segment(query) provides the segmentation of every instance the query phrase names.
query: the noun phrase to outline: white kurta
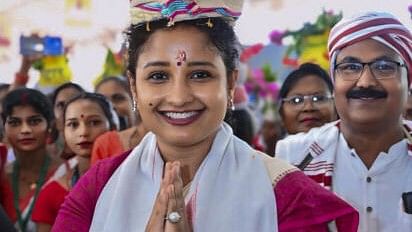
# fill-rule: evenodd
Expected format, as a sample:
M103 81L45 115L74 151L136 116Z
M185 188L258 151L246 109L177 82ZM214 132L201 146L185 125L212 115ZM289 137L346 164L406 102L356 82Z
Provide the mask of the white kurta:
M388 153L381 152L369 170L367 168L359 157L354 149L350 149L342 134L340 134L335 165L332 185L333 191L343 198L358 209L360 217L359 231L366 232L390 232L401 231L403 232L412 231L412 215L404 212L401 202L401 197L402 193L412 191L412 157L408 155L407 143L405 139L395 144L389 149Z
M303 171L307 175L315 180L320 184L335 192L344 199L350 203L359 211L360 217L359 232L412 232L412 215L404 212L401 198L402 192L412 192L412 151L408 149L408 140L404 139L391 147L388 154L382 152L375 161L372 167L368 170L354 150L349 148L337 125L339 121L315 128L306 133L292 135L278 142L276 146L276 157L283 159L292 164L297 165L310 153L313 159ZM327 186L324 181L332 176L332 186ZM404 124L411 128L411 121L404 121Z

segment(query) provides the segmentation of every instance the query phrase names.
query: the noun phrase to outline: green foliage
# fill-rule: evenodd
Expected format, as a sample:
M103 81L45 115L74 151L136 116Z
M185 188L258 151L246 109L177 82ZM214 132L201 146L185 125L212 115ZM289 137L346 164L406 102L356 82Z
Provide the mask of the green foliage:
M303 50L305 45L304 43L304 39L309 36L314 35L320 35L331 29L342 17L342 12L336 15L332 12L328 12L324 10L322 14L318 17L315 23L308 23L310 22L305 23L301 29L294 31L289 31L289 30L284 33L283 38L291 36L294 42L295 43L289 46L287 52L288 57L294 50L298 56L299 56Z
M103 79L110 76L115 76L122 75L123 73L124 68L122 63L121 60L117 59L116 60L115 54L110 50L112 49L108 49L102 73L95 79L93 83L95 85L101 81Z
M277 73L271 70L273 69L271 68L270 64L265 64L262 66L262 70L264 77L265 81L268 82L276 82L277 80Z

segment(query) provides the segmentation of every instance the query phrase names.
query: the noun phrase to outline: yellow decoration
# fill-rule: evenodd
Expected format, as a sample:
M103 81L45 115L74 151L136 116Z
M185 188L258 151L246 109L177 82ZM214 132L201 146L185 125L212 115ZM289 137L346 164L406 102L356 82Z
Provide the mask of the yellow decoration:
M315 23L305 23L301 29L294 31L286 31L282 36L282 38L288 37L292 37L293 43L289 45L285 55L284 64L297 66L307 62L316 63L326 70L329 70L327 47L328 36L331 29L342 17L342 13L338 14L335 14L331 11L326 11L324 10L322 14L318 16ZM275 42L277 42L279 36L275 33L271 33L278 37L274 37ZM296 59L289 56L294 53L297 57Z
M112 49L108 49L103 67L103 69L100 75L96 77L96 78L93 82L94 86L95 86L101 81L105 78L112 76L118 76L123 75L124 69L124 67L122 59L121 54L115 54L110 50Z
M91 0L66 0L65 3L65 8L66 10L70 9L69 10L74 8L75 9L85 9L90 10L92 5Z
M6 17L8 16L5 14L0 14L0 63L8 61L10 58L11 50L10 52L11 38L11 30L10 19Z
M90 27L92 24L91 14L92 6L92 0L65 0L65 22L66 26L77 27Z
M300 57L299 55L298 63L301 64L308 62L316 63L326 70L330 69L329 68L329 63L327 53L327 43L329 32L331 30L326 30L323 34L317 35L313 35L305 36L303 39L303 47Z
M41 59L40 78L38 84L41 86L54 86L56 87L64 83L71 81L72 77L71 71L68 65L68 61L64 55L58 56L46 56Z

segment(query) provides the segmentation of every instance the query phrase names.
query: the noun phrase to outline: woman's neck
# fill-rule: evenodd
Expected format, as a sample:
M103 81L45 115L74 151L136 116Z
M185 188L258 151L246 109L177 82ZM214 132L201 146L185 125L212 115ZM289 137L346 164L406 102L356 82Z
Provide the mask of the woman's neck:
M28 151L30 152L24 151L17 151L15 150L16 161L17 161L21 170L31 171L36 172L38 172L41 168L47 155L48 155L45 147L44 147L34 151Z
M77 156L79 172L80 176L84 175L90 167L90 157Z
M388 123L385 125L377 125L366 127L359 127L348 124L341 122L340 127L343 134L348 144L352 148L354 148L367 168L370 168L377 157L381 152L388 152L391 146L404 138L401 122L392 124Z
M146 133L146 129L145 131L143 124L139 124L137 125L122 131L118 132L119 137L122 145L126 150L134 148L137 144L138 145L141 140Z
M164 162L180 161L181 167L182 178L184 186L192 180L205 157L206 157L212 145L215 136L209 136L208 138L201 142L191 146L176 146L165 144L158 140L158 144L160 152L163 158Z

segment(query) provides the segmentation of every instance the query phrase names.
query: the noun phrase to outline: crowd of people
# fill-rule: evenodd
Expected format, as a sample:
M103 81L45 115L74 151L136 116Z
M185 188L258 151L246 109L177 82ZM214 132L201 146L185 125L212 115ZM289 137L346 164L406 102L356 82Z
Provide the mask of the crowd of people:
M125 76L105 76L95 87L94 92L88 92L76 83L66 83L56 88L50 96L26 86L31 59L25 56L13 83L0 85L1 119L0 142L0 231L182 231L308 231L373 232L412 231L412 135L410 87L412 78L412 34L394 15L381 12L370 12L342 19L332 28L328 42L330 71L312 63L302 64L285 78L280 90L276 112L259 123L249 108L247 92L243 86L245 75L239 64L240 45L233 27L237 18L241 15L242 1L225 1L200 0L195 2L171 1L167 4L151 1L131 1L131 24L127 30L128 55Z

